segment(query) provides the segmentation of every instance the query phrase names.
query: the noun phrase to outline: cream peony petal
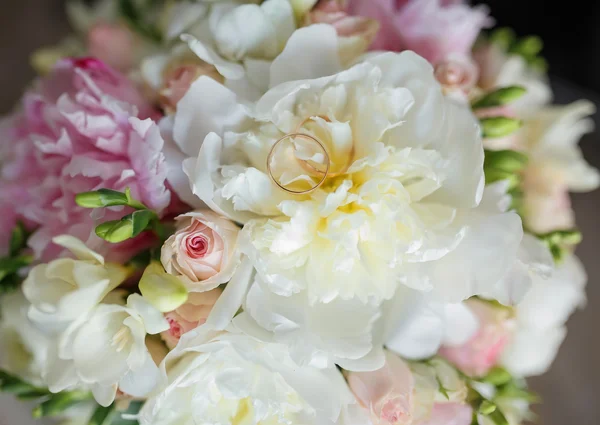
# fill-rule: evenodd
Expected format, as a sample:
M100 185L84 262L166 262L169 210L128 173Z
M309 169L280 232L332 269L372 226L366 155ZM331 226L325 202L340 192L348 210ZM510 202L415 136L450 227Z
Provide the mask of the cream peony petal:
M335 74L342 69L338 54L338 40L336 31L332 26L320 24L297 29L289 39L282 53L272 63L270 73L270 88L289 81L309 79Z
M239 131L247 120L249 115L248 109L238 101L234 93L210 77L202 76L192 84L178 104L177 112L174 119L173 136L174 141L184 154L188 156L197 156L205 138L212 132L222 134L226 131ZM219 99L219 102L206 102L201 99Z
M224 329L231 321L238 311L241 306L248 289L253 270L251 262L246 258L240 263L223 292L212 308L211 312L206 321L208 325L217 329Z

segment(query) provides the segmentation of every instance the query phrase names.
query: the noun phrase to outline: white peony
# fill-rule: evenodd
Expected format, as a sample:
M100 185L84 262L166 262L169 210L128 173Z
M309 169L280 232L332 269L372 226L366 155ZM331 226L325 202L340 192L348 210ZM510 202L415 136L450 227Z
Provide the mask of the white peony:
M585 289L587 277L582 265L575 255L568 255L556 269L549 279L535 279L532 287L523 300L516 308L516 319L517 327L514 335L503 355L501 361L508 370L517 376L525 376L540 375L547 371L554 359L560 346L566 335L566 329L565 325L570 315L586 302Z
M50 353L45 378L51 392L58 392L76 387L87 386L91 389L97 402L106 407L113 402L118 389L127 394L137 397L145 396L153 390L158 380L159 371L146 345L146 334L158 334L168 329L169 325L161 313L150 305L138 293L129 296L126 306L115 304L102 304L91 311L89 315L84 315L70 325L60 337L57 346Z
M166 380L164 387L149 398L139 414L140 425L211 424L217 425L262 424L282 425L287 424L327 424L358 423L361 417L361 413L340 372L336 368L320 369L298 365L293 362L285 345L266 343L240 333L232 327L227 332L215 332L206 325L183 335L179 344L168 356L162 365Z
M43 329L62 331L68 324L84 315L93 308L111 291L126 279L128 272L125 267L117 264L106 264L102 256L86 247L84 243L72 236L64 235L53 239L54 243L69 249L77 259L65 258L60 258L49 263L35 266L30 272L23 284L23 293L31 304L29 315L30 319Z
M253 320L274 333L277 340L303 340L292 355L301 362L337 363L353 369L380 367L383 357L372 333L383 302L392 298L399 283L423 291L438 291L460 300L496 286L514 260L522 235L520 218L485 202L479 209L483 191L483 150L477 122L468 109L445 98L429 63L411 52L374 55L344 72L326 63L297 66L293 61L285 65L290 71L253 106L238 102L234 94L207 77L197 81L190 92L203 88L203 96L188 94L179 105L175 120L175 141L190 152L198 148L199 137L213 130L203 141L198 157L184 161L184 168L189 177L193 193L214 210L244 224L239 244L257 269L257 277L244 306ZM271 181L266 166L268 153L279 138L295 131L315 136L326 148L335 177L326 178L322 186L308 195L294 195L281 190ZM310 42L330 51L317 53L331 58L337 50L337 36L331 26L315 25L295 32L281 56L298 44ZM288 159L275 154L271 169L284 171L282 177L296 183L317 181L299 166L299 157ZM305 146L296 154L315 159L324 157L318 146ZM219 94L219 107L207 103L208 93ZM486 230L481 235L474 228Z
M1 295L0 300L0 339L2 343L0 358L2 358L2 368L14 374L35 385L42 385L42 373L44 369L47 355L46 355L49 342L47 336L34 325L27 316L30 304L20 290L11 294Z
M293 8L288 0L268 0L259 5L246 1L228 1L215 2L185 3L175 5L167 32L168 39L180 36L183 43L177 44L168 52L149 57L142 63L141 69L144 79L156 90L162 89L169 78L169 69L183 65L201 68L187 85L200 75L209 75L249 98L256 98L267 90L269 82L269 69L272 61L283 49L288 39L296 28Z

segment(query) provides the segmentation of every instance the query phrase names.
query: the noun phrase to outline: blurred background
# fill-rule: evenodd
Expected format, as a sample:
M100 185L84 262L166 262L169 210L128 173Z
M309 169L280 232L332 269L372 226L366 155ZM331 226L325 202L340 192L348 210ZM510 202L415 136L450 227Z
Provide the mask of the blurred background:
M600 190L592 193L573 196L573 203L584 238L578 252L589 273L587 308L575 314L569 323L569 334L551 371L546 375L531 380L532 387L542 395L544 403L536 407L540 425L598 425L600 420L600 262L596 259L600 241L600 228L597 224L600 212ZM489 5L498 25L512 27L519 36L540 35L545 43L544 56L548 61L556 103L562 104L586 97L600 107L600 9L600 1L572 0L568 3L545 0L489 0L473 2ZM34 75L29 65L29 54L38 47L55 44L68 34L69 30L64 12L64 0L2 0L2 13L0 17L0 113L5 114L10 110ZM22 421L29 410L25 407L2 396L0 400L0 425L29 425ZM600 168L600 132L585 136L580 144L590 164ZM599 129L599 120L596 114L595 119Z

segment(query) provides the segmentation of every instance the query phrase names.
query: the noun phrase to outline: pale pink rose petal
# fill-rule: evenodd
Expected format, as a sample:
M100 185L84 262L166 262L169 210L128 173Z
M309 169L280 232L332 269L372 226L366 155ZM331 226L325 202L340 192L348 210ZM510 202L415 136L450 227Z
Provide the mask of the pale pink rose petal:
M431 412L431 416L426 420L417 424L420 425L469 425L472 423L473 415L472 407L466 404L452 403L435 403Z
M413 416L413 402L414 378L407 364L399 357L387 351L385 365L381 369L371 372L352 372L348 374L347 380L351 390L363 407L370 412L372 421L375 425L382 424L411 424Z
M474 300L467 302L468 307L476 316L479 322L479 330L471 339L464 344L457 346L444 346L440 349L438 354L453 364L464 373L470 376L479 377L486 375L493 367L497 365L502 352L509 342L513 330L514 324L509 312L504 308L493 306L487 302Z
M178 227L176 231L164 244L161 251L161 261L167 273L178 276L191 292L203 292L214 288L223 283L227 283L232 276L239 261L239 252L237 252L237 240L239 229L236 224L224 218L209 210L188 213L177 217Z

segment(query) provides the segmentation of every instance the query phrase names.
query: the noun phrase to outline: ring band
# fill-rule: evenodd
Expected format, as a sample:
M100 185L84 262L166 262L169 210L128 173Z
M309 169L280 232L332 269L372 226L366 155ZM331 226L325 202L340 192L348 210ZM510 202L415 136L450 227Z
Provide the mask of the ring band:
M267 158L267 167L268 173L272 181L281 189L289 193L297 195L307 194L312 192L319 188L324 183L328 176L331 163L329 155L324 145L316 138L307 134L301 133L289 133L277 140L272 146ZM276 150L276 148L280 143L289 138L303 138L317 143L323 151L326 161L326 168L324 172L316 169L305 161L303 161L303 164L308 165L320 174L322 174L320 181L313 187L309 189L301 191L296 191L289 189L284 186L275 178L271 169L271 161Z

